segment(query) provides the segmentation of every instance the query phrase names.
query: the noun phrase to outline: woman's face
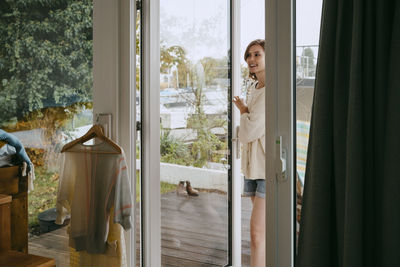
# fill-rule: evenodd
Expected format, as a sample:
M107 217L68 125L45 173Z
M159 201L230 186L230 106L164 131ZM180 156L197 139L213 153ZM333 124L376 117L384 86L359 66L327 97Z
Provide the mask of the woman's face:
M259 45L258 44L251 46L250 49L249 48L246 61L247 62L250 73L256 74L256 76L261 73L265 71L265 54L263 48Z

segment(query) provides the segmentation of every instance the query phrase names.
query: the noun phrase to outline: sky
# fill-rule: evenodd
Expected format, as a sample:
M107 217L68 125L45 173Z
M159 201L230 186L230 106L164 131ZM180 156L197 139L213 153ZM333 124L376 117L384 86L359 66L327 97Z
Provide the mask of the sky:
M160 0L160 20L161 26L160 36L165 45L169 46L174 45L180 45L186 48L188 56L190 59L195 61L206 56L219 58L227 55L229 35L228 12L228 0ZM318 45L321 14L322 0L296 0L296 33L297 45ZM246 47L249 42L255 39L265 37L264 0L241 0L241 50L243 54Z

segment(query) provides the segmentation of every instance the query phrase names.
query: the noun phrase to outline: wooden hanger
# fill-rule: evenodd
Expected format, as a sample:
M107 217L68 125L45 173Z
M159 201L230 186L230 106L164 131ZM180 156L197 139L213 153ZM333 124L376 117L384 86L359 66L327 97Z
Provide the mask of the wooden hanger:
M115 151L86 151L86 152L102 154L121 154L122 150L120 146L118 145L113 141L104 135L102 127L99 125L93 125L88 131L86 134L79 138L68 143L68 144L64 145L61 151L61 153L66 152L72 148L77 144L82 144L96 137L100 139L108 144L115 149L113 150Z

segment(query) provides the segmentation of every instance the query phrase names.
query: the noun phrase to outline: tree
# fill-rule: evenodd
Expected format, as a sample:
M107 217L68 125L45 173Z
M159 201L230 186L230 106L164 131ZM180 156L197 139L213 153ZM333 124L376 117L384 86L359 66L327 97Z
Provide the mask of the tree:
M186 56L186 51L180 46L174 46L168 47L161 41L160 48L160 73L166 73L171 74L171 71L174 65L178 72L178 80L175 73L174 78L175 83L177 88L184 87L188 87L187 80L187 75L190 69L191 62Z
M217 84L215 79L219 78L222 79L228 79L228 72L229 70L228 61L227 57L225 57L218 59L210 57L206 57L200 60L200 61L204 69L205 77L205 84L208 86Z
M213 151L226 149L227 146L226 141L221 141L211 130L217 127L227 127L227 121L217 116L211 116L207 115L204 109L205 96L204 92L206 84L206 77L204 68L200 61L195 65L190 74L192 85L190 89L192 97L186 98L193 111L192 116L188 118L187 123L188 128L193 128L196 132L196 139L193 143L191 149L191 153L194 158L194 167L203 167L206 163L211 161L218 162L222 157L220 154L216 159Z
M0 88L0 123L15 117L19 120L33 112L48 107L69 107L77 105L89 105L92 101L92 87L93 83L92 68L92 18L93 4L91 0L6 0L0 2L0 77L1 81ZM68 108L63 111L69 113Z
M160 72L165 73L172 74L172 83L181 88L186 88L186 90L180 92L180 97L184 99L191 110L191 114L187 119L187 127L196 131L196 139L190 144L185 144L190 150L190 156L186 156L185 161L176 160L177 154L171 151L178 146L168 138L169 134L160 138L162 142L168 140L169 148L166 149L161 146L162 151L170 151L162 154L162 161L186 165L192 165L198 167L203 167L209 161L218 162L224 155L213 153L217 150L225 150L227 146L226 140L222 141L216 135L212 133L212 128L222 127L227 128L226 114L221 114L221 116L211 116L205 112L204 105L206 98L204 91L208 86L216 84L216 78L228 79L228 57L218 59L210 57L206 57L193 64L186 56L186 52L182 46L172 46L168 47L163 41L160 46ZM173 68L178 74L172 72Z

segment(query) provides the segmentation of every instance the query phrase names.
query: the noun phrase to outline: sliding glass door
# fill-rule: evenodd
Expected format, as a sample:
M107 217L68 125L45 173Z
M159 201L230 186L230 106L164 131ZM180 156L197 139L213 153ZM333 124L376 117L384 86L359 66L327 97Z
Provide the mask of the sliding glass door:
M141 139L142 145L142 216L143 236L142 245L144 266L231 266L234 259L240 262L240 209L235 211L232 204L240 202L240 172L236 165L239 146L233 141L237 136L235 121L232 112L232 90L241 91L233 83L232 77L233 65L239 46L232 46L232 26L232 12L231 1L223 0L194 1L161 0L157 1L144 1L142 7L142 88L141 114L142 120ZM234 236L237 244L234 249L233 242ZM237 174L236 180L233 173Z
M265 9L266 18L265 23L267 45L266 50L266 177L267 181L266 192L266 267L290 267L294 265L294 178L295 169L294 160L295 156L294 147L295 142L294 127L294 95L293 91L294 85L294 6L295 0L266 0Z
M141 58L141 147L142 255L142 266L247 266L241 263L241 214L243 210L240 199L241 187L240 167L237 163L240 152L236 139L239 114L232 106L231 100L233 95L240 95L240 27L238 23L241 6L240 1L215 0L203 1L154 0L141 2L142 53ZM293 106L294 64L292 0L266 0L265 5L266 72L266 161L267 171L266 214L267 266L293 266L294 226L293 183L294 139Z

